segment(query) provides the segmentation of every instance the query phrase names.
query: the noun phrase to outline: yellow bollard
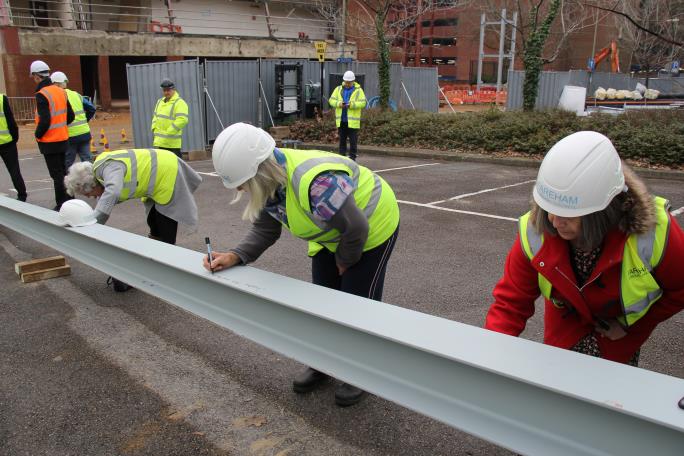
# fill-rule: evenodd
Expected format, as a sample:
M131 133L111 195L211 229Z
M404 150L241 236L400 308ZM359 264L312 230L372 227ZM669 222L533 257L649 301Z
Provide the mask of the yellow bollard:
M103 145L105 144L106 140L104 128L103 127L100 131L100 144Z
M106 137L104 139L104 151L109 153L110 149L109 143Z
M95 144L95 142L94 138L91 137L90 146L90 153L94 155L98 153L98 150Z
M122 129L121 132L121 138L120 142L121 144L125 144L129 142L127 138L127 137L125 129Z

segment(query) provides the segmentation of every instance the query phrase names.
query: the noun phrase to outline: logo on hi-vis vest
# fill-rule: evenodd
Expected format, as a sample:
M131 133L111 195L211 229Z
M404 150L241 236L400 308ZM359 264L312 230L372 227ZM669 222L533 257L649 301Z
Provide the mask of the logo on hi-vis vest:
M645 266L641 266L643 267L635 267L631 268L628 272L628 275L630 279L635 278L637 278L649 273L649 272Z
M537 190L540 196L546 200L564 207L571 208L576 208L579 204L579 196L565 195L567 194L560 193L552 189L547 187L540 183L537 183Z

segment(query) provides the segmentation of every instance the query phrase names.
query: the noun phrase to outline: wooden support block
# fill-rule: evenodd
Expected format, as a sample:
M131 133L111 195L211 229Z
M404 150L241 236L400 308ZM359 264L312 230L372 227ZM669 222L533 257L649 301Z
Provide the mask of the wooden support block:
M24 283L29 283L47 279L65 276L70 275L71 271L69 264L57 267L26 273L21 273L21 281Z
M15 264L15 272L20 275L37 271L54 268L66 265L66 259L62 256L51 257L20 262Z
M277 140L280 139L285 139L289 137L291 133L290 131L290 127L288 126L278 126L274 127L270 127L269 131L272 137Z
M207 152L204 150L193 150L195 151L190 151L186 154L188 154L188 161L193 161L206 160L207 158Z

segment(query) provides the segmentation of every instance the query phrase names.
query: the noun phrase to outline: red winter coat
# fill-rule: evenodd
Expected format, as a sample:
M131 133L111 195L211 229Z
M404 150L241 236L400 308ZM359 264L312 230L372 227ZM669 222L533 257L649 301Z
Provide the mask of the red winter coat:
M553 284L552 297L570 303L577 311L567 316L568 308L560 309L545 299L544 332L544 344L569 349L593 331L596 324L594 317L606 320L621 316L620 287L621 261L627 236L625 232L615 229L608 233L604 241L602 252L590 277L581 289L577 287L575 275L571 265L568 242L557 236L546 234L542 248L530 262L521 246L519 235L508 255L505 265L504 275L493 291L495 300L486 317L485 328L517 337L524 329L527 321L535 312L534 302L540 295L538 284L538 272L544 271L544 276ZM602 358L627 363L644 343L658 324L684 309L684 233L674 218L670 216L669 238L661 262L652 273L663 291L663 295L642 318L627 329L627 335L615 341L597 335Z

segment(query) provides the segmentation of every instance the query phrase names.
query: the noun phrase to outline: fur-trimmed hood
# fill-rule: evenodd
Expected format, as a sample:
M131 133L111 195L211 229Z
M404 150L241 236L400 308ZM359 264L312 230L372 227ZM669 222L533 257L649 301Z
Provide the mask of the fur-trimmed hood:
M648 191L644 182L623 162L623 171L625 178L625 183L628 189L624 198L623 205L624 214L619 224L619 229L628 234L642 234L647 232L655 226L656 220L654 198Z

